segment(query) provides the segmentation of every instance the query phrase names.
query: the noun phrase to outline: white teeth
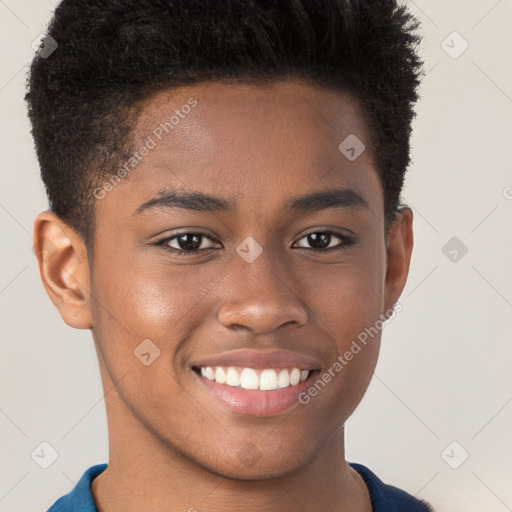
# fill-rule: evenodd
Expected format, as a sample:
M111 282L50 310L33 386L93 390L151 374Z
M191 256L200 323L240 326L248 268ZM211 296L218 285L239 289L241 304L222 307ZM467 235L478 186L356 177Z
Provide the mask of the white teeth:
M281 370L278 376L278 380L277 384L279 388L289 387L290 383L289 373L287 369L282 369L284 370Z
M292 372L290 374L290 385L297 385L300 381L301 371L297 368L293 368Z
M244 368L241 374L240 381L240 386L245 389L259 389L259 377L255 370L250 368Z
M297 368L287 369L270 369L257 370L250 368L242 368L240 373L235 367L200 367L201 376L217 382L217 383L224 384L234 387L241 387L245 389L256 390L274 390L296 385L306 380L309 375L310 371Z
M221 367L216 367L215 372L215 381L219 383L225 383L226 379L226 375L223 368Z
M225 382L227 385L235 387L240 386L240 376L236 370L235 368L229 367L227 371L226 380Z
M260 375L259 389L264 390L272 390L277 389L277 375L275 370L271 369L264 369Z

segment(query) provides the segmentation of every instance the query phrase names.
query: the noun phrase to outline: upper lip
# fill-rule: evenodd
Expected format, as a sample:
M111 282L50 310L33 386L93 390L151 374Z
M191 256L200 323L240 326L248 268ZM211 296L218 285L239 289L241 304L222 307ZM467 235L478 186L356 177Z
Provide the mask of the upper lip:
M311 357L292 351L279 349L260 351L248 349L238 349L199 359L191 364L194 367L244 367L257 369L274 368L296 368L308 370L315 370L320 368L320 363Z

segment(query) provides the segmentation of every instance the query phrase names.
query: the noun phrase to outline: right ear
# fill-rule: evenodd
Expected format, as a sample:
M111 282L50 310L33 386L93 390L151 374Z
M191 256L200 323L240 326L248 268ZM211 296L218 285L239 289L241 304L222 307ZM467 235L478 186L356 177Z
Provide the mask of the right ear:
M42 282L48 295L66 323L72 327L80 329L90 329L92 325L90 290L90 272L85 243L81 237L66 223L52 212L44 211L37 216L34 223L33 238L34 251L36 255Z

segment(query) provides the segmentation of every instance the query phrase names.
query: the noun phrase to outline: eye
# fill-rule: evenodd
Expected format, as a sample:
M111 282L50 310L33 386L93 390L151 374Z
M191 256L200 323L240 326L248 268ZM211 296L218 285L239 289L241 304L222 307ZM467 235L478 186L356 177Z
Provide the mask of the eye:
M301 248L312 249L320 252L330 250L339 250L344 249L353 245L356 243L354 239L340 232L333 230L320 230L311 232L300 239L297 243L302 240L306 240L310 247L304 246L298 246ZM337 238L342 243L335 243Z
M182 256L197 254L200 252L215 248L219 248L219 244L216 244L214 239L205 233L197 232L184 232L158 241L155 245L160 246L167 251ZM319 252L344 249L355 244L356 241L343 233L333 230L317 230L306 235L300 239L296 244L304 240L309 244L309 247L300 244L298 248L310 249Z
M203 242L207 241L214 242L213 238L204 233L196 232L185 232L168 237L156 243L157 246L162 246L167 251L180 255L189 255L213 248L215 248L210 244L205 247Z

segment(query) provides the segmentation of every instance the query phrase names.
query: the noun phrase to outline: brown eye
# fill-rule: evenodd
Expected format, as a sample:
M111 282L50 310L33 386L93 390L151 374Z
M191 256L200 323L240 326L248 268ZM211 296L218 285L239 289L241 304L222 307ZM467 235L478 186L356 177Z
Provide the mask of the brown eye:
M205 243L206 241L213 242L214 240L209 236L204 233L191 232L187 232L171 236L159 241L156 245L161 246L166 250L170 252L176 253L179 255L197 253L201 251L213 248L212 244Z
M311 249L319 251L335 249L342 249L350 246L354 244L356 241L340 232L329 230L321 230L307 234L298 241L305 240L309 246L298 246L301 248Z

